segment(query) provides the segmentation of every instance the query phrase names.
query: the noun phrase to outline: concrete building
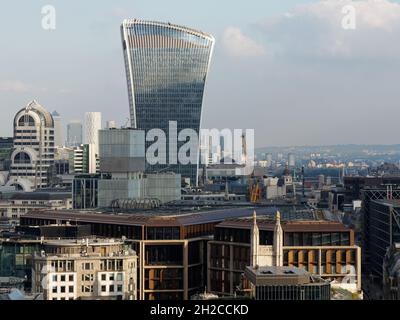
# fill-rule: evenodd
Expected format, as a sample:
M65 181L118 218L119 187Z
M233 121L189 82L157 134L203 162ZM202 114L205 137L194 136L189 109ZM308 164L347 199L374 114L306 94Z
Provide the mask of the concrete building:
M67 141L66 145L69 147L75 147L80 146L83 142L83 130L82 123L79 121L71 121L67 126Z
M65 143L64 136L64 131L63 126L62 119L60 115L57 111L52 112L52 116L54 121L54 137L55 147L63 147Z
M124 245L122 241L111 239L87 240L69 240L47 241L40 252L36 252L33 257L32 268L32 293L43 293L44 300L72 300L83 299L87 300L100 299L137 300L136 284L137 278L137 257L136 252Z
M85 115L85 139L84 144L88 145L89 150L89 157L88 161L89 165L89 173L96 173L96 168L97 158L99 154L99 132L102 128L102 120L100 112L86 112Z
M49 170L54 162L54 149L55 145L54 136L54 121L52 115L35 101L32 101L17 113L14 119L14 147L11 157L12 165L11 163L10 176L7 185L16 187L20 190L27 191L43 188L48 186L48 180Z

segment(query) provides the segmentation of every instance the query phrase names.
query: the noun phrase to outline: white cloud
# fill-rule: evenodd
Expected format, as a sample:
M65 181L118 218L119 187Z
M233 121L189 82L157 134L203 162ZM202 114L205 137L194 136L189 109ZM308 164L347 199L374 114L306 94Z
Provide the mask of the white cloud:
M263 46L244 34L239 28L233 27L229 27L225 29L222 40L222 44L227 53L232 56L239 57L253 57L262 55L266 52Z
M400 4L385 0L360 0L356 1L346 0L325 0L315 3L297 6L292 10L272 19L267 19L258 24L258 30L263 36L273 54L284 55L295 55L326 58L370 58L374 59L387 58L398 58L400 54L400 44L398 40L400 36ZM353 6L355 10L356 26L354 30L347 30L342 27L342 21L345 16L341 9L348 5Z

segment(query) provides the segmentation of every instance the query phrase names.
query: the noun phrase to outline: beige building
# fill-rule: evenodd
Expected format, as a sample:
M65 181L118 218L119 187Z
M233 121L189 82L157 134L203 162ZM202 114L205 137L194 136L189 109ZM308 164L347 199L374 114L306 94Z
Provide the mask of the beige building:
M137 300L136 284L137 280L137 257L136 252L127 246L121 241L110 239L87 239L85 240L70 240L48 241L43 246L43 250L34 254L32 265L32 293L43 293L43 300L73 300L82 299L91 300L100 299L123 300Z

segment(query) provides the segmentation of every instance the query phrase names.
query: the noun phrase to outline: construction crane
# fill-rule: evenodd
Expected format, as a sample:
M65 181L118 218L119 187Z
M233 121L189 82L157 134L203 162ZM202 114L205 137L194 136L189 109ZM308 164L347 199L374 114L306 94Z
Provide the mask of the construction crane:
M249 188L250 198L250 202L254 203L258 202L261 198L261 190L260 183L257 181L252 181L254 182L250 184Z

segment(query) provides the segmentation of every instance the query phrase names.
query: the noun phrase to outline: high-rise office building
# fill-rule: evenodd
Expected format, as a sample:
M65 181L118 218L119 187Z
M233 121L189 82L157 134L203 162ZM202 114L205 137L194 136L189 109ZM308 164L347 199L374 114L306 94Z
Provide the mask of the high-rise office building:
M72 147L80 146L83 142L83 132L82 123L79 121L71 121L67 126L67 146Z
M11 158L11 164L10 177L7 185L13 186L25 191L32 191L38 188L48 187L49 168L54 164L54 121L52 115L34 100L25 107L20 110L16 115L14 119L14 146Z
M63 147L64 145L64 136L63 132L62 119L60 115L57 111L53 111L52 115L54 122L54 138L55 146L58 147Z
M96 164L98 160L99 150L99 132L102 128L101 125L102 121L100 112L89 112L85 114L85 142L89 147L90 153L89 151L89 156L88 163L92 165L90 165L89 173L96 173Z
M177 132L189 128L199 133L201 122L203 94L215 40L212 36L202 32L169 23L155 22L133 19L124 21L121 27L122 40L128 87L131 127L148 131L155 128L163 130L168 142L169 134L169 121L177 121ZM181 174L183 178L190 177L192 183L197 183L198 160L190 164L172 164L169 158L166 164L147 165L147 171L155 171L166 170ZM177 150L186 142L178 142ZM198 159L198 147L196 153L194 159ZM166 154L169 155L169 149L167 145ZM147 142L146 148L152 143Z

